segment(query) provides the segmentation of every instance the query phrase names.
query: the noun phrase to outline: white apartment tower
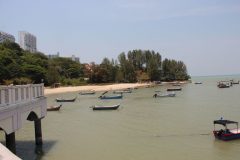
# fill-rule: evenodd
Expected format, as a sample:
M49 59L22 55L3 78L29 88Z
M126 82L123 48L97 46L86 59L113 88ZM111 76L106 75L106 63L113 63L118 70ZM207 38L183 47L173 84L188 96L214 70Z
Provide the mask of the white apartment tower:
M35 36L27 32L23 31L19 31L19 44L22 49L27 50L33 53L37 52L37 47L36 45L37 41Z
M5 42L3 41L8 40L12 42L15 42L15 39L13 35L0 31L0 43Z

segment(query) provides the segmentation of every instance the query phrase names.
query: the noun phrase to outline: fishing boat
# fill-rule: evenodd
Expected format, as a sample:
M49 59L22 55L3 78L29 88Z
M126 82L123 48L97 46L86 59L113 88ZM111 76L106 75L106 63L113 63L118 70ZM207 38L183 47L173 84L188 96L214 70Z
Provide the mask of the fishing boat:
M213 121L214 125L214 129L213 133L215 137L215 138L226 141L228 140L239 139L240 137L240 129L239 131L238 126L238 122L233 121L229 120L224 120L220 119L222 120L215 120ZM215 124L218 124L224 126L224 129L216 130L215 128ZM232 129L228 129L228 127L227 126L231 124L235 124L237 127L237 128Z
M96 105L91 108L94 110L115 110L119 108L120 104L116 104L118 105L106 106L98 106Z
M57 102L74 102L75 101L77 97L76 97L72 99L69 99L57 98L56 99Z
M58 105L60 106L51 106L47 107L47 111L56 111L60 110L60 109L62 106L62 104Z
M232 84L239 84L239 81L235 82L232 82Z
M181 88L168 88L167 91L181 91L183 89Z
M233 84L239 84L239 81L230 80L230 83Z
M118 94L127 93L132 93L132 90L128 89L124 90L119 90L113 91L114 94Z
M165 93L157 93L159 94L155 93L153 96L154 98L161 97L175 97L176 95L176 93L174 92L167 92Z
M82 95L92 95L96 93L95 91L83 91L78 94Z
M122 99L123 97L122 93L121 95L116 95L108 96L102 95L98 98L103 99Z
M218 88L229 88L231 86L229 82L224 82L222 82L224 81L218 82L218 86L217 84Z

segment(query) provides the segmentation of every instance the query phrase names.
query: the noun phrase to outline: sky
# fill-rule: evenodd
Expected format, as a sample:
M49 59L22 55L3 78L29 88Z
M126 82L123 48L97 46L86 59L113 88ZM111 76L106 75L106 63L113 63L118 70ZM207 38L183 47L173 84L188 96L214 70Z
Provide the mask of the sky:
M69 56L74 55L80 57L81 63L86 63L93 62L100 63L104 57L116 59L121 52L127 52L134 49L153 50L160 53L163 58L173 59L182 61L187 65L188 73L192 76L219 75L240 74L240 0L136 0L70 0L66 1L60 0L43 0L39 1L27 0L0 0L0 30L14 35L18 43L18 31L28 31L37 37L37 49L42 52L48 54L55 54L59 52L61 56Z

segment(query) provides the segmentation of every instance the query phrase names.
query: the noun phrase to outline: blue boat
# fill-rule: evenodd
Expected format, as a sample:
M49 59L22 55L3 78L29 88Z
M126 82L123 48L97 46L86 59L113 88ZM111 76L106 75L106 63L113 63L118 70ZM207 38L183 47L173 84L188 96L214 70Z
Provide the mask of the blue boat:
M213 133L215 137L215 138L226 141L235 139L239 139L240 137L240 130L238 128L238 122L228 120L224 120L220 119L222 120L216 120L212 123L214 123L214 129ZM224 126L224 129L216 130L215 129L215 124L218 124ZM237 128L232 129L228 129L227 126L228 125L230 124L236 124Z
M123 97L122 93L121 95L116 95L108 96L102 95L98 98L103 99L122 99Z

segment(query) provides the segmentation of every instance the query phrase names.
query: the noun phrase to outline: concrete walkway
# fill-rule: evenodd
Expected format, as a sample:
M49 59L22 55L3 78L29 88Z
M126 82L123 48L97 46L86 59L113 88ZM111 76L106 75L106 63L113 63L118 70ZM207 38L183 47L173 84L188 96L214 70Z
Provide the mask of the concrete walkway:
M10 151L3 145L0 143L0 160L22 160L20 158L15 155Z

